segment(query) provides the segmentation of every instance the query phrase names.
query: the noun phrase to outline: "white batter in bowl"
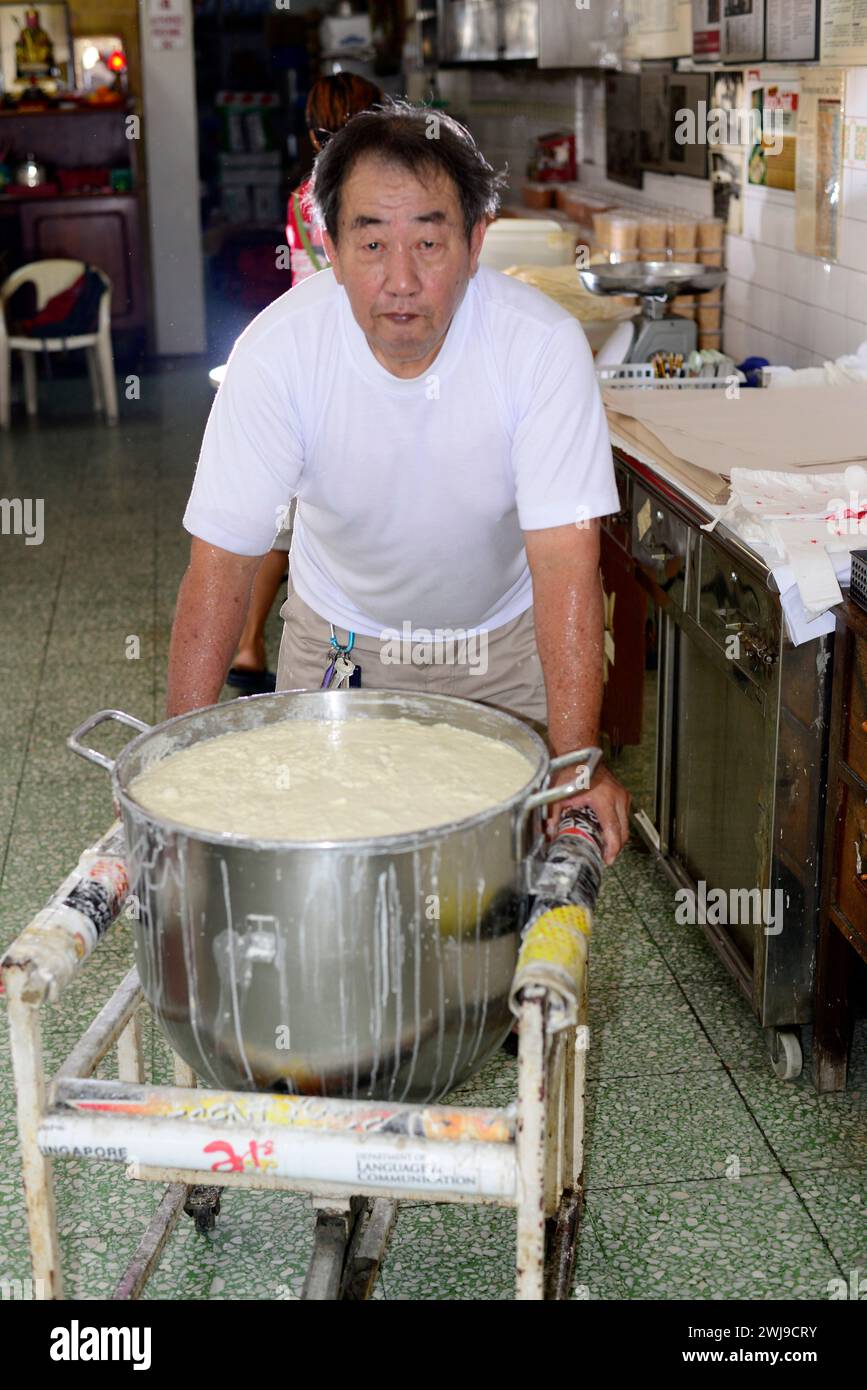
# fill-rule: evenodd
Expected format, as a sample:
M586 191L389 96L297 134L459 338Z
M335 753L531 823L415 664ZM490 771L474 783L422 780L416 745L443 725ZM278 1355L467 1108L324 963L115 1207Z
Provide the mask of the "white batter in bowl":
M397 835L435 827L476 815L516 795L527 783L534 769L525 757L510 745L445 723L423 724L408 718L287 721L208 739L167 757L132 780L128 791L145 810L198 830L273 840L338 840Z

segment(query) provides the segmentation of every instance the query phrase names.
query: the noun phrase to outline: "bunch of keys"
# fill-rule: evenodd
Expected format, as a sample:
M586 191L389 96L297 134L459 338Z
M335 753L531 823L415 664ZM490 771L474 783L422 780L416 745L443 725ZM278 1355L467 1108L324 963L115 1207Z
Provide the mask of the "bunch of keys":
M334 689L357 688L361 686L361 667L352 661L349 654L354 646L355 633L350 632L347 646L341 646L337 641L333 624L331 624L331 646L334 654L327 668L320 689Z

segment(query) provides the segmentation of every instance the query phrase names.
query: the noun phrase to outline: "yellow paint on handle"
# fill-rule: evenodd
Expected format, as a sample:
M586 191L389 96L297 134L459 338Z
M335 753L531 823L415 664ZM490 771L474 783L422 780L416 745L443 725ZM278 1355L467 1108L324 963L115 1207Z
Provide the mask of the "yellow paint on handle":
M566 905L550 909L540 917L529 930L520 951L517 972L529 964L539 962L559 966L577 977L582 972L587 952L587 938L591 935L592 919L590 912L585 908L572 905Z

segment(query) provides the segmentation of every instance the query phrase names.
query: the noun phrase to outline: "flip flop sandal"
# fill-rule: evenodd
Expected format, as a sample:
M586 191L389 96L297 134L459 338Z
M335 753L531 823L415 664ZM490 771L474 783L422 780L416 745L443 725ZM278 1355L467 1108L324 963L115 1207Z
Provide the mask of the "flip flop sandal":
M247 694L272 693L276 688L276 674L266 669L260 670L233 667L229 670L226 680L228 686L238 689Z

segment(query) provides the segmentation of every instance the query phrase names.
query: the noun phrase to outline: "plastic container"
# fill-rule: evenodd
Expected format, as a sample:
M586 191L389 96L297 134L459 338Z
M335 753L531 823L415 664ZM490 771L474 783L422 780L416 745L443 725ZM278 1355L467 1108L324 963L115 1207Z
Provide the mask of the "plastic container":
M666 215L663 213L642 215L639 223L638 244L642 252L648 249L655 251L668 246L668 225ZM647 259L643 254L641 259Z
M697 236L697 227L696 220L691 214L683 213L672 213L668 220L668 241L673 253L691 251L695 248ZM675 254L675 259L679 258Z
M503 270L515 265L560 265L574 263L578 229L564 229L554 221L545 219L502 218L495 221L488 227L480 258L481 264Z
M700 248L713 250L722 249L724 242L725 224L721 218L715 217L707 217L699 220L697 224L697 243Z
M527 182L522 186L522 202L526 207L536 210L542 210L556 206L556 186L549 183Z
M637 259L639 226L640 222L636 215L625 210L616 209L611 211L595 214L593 221L594 235L597 247L601 251L613 262L633 260Z
M548 185L554 189L556 207L570 216L573 216L568 210L567 204L574 202L580 205L583 200L581 187L576 181L562 184Z

